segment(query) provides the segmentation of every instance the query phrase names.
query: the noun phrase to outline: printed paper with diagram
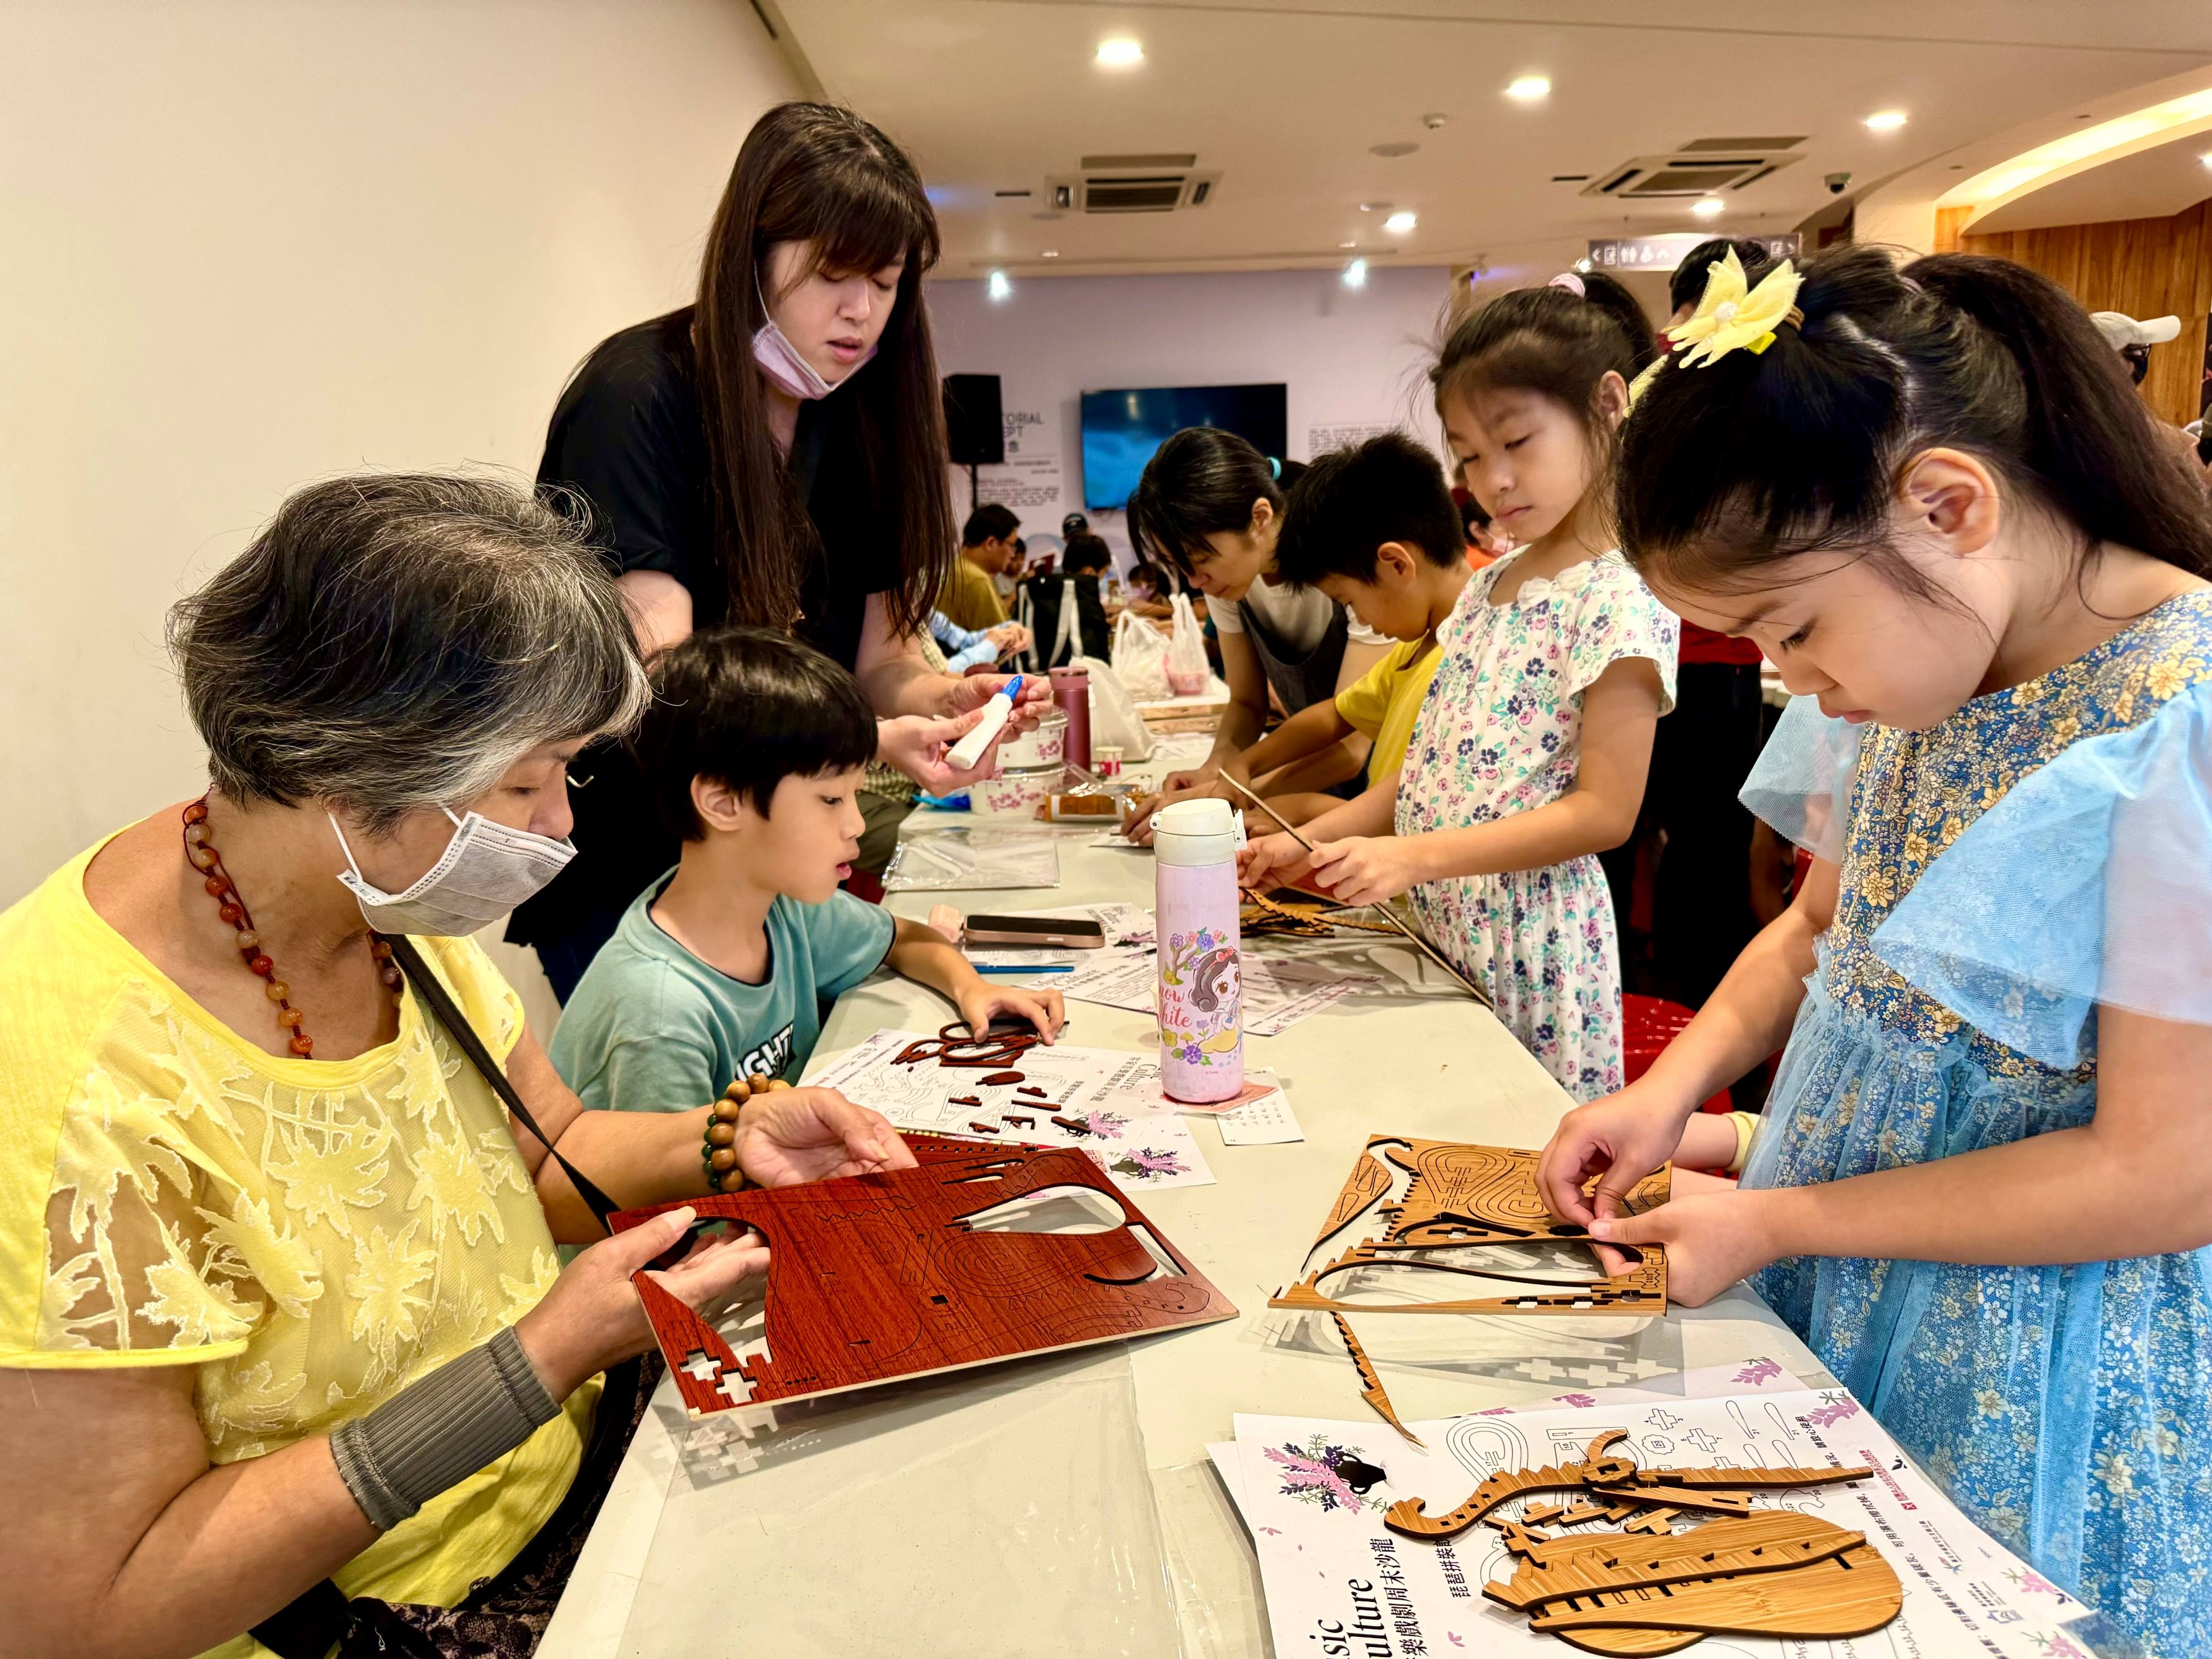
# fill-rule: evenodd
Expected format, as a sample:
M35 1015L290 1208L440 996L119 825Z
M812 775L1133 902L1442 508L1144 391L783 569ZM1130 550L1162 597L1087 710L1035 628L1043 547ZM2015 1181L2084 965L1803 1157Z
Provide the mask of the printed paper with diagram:
M902 1128L990 1143L1020 1142L1079 1147L1127 1191L1211 1184L1215 1181L1188 1123L1173 1112L1147 1109L1133 1099L1131 1082L1148 1057L1121 1051L1061 1045L1032 1047L1002 1071L945 1066L931 1059L901 1066L896 1058L911 1044L932 1040L927 1034L884 1029L832 1061L810 1067L806 1084L836 1088L856 1103L878 1111Z
M1454 1653L1567 1656L1572 1652L1481 1594L1486 1582L1510 1577L1515 1565L1496 1528L1482 1523L1442 1542L1401 1536L1382 1526L1383 1513L1399 1498L1420 1498L1431 1515L1453 1509L1492 1473L1577 1460L1600 1431L1620 1428L1639 1467L1869 1465L1875 1475L1855 1484L1791 1489L1759 1500L1759 1508L1785 1507L1863 1534L1893 1566L1905 1594L1900 1616L1878 1632L1843 1641L1710 1635L1696 1650L1729 1659L2089 1659L2061 1626L2082 1607L2002 1549L1916 1471L1862 1405L1844 1390L1767 1389L1787 1375L1769 1361L1757 1384L1715 1398L1510 1408L1409 1426L1427 1448L1413 1447L1381 1422L1237 1416L1241 1504L1260 1559L1276 1651L1408 1659ZM1549 1500L1538 1492L1505 1504L1504 1518ZM1562 1535L1610 1531L1601 1521L1562 1530Z

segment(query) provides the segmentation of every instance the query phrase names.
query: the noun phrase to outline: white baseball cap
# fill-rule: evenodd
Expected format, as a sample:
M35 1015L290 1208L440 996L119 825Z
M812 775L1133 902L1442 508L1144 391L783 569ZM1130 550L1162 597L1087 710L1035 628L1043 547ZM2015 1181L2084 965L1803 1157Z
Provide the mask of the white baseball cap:
M2178 317L2171 315L2142 321L2118 312L2105 311L2091 313L2091 319L2112 349L2118 351L2131 346L2148 346L2171 342L2178 337L2181 326Z

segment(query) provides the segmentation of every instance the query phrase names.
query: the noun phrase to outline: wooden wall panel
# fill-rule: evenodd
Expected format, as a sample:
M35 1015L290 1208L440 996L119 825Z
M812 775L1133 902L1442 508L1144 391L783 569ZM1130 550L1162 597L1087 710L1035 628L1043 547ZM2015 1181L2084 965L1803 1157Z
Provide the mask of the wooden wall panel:
M1944 218L1962 210L1938 210L1936 241L1940 252L1948 238L1962 252L2008 258L2042 272L2065 287L2087 310L2116 310L2142 319L2172 313L2182 322L2176 341L2154 349L2142 395L2157 415L2179 425L2196 419L2198 412L2208 317L2212 308L2212 198L2168 218L2127 220L1979 235L1958 233Z

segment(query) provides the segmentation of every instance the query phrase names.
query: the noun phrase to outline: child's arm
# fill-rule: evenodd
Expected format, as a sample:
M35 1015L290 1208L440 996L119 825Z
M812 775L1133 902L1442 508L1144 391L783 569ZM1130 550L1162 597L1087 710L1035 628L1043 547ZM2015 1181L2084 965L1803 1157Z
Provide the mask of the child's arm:
M1562 1118L1539 1161L1539 1188L1555 1215L1589 1226L1596 1217L1619 1212L1616 1197L1680 1152L1680 1141L1699 1102L1746 1074L1784 1043L1816 963L1815 941L1832 922L1838 892L1838 866L1816 858L1806 883L1785 913L1753 938L1688 1027L1664 1048L1644 1075L1618 1093L1574 1109ZM1610 1171L1591 1203L1581 1190L1593 1175Z
M1319 849L1314 860L1314 877L1347 904L1371 903L1392 897L1424 881L1545 867L1618 846L1632 834L1642 801L1662 691L1657 665L1647 658L1626 657L1615 660L1583 694L1581 744L1574 787L1552 804L1480 824L1410 836L1345 841Z
M940 993L952 1001L972 1031L979 1036L987 1031L994 1015L1005 1012L1029 1020L1050 1043L1065 1023L1063 1001L1059 991L1032 992L989 984L944 936L921 922L895 917L895 936L886 960L895 972Z
M1693 1306L1777 1259L1808 1255L2027 1266L2125 1259L2198 1249L2212 1243L2212 1140L2201 1129L2212 1100L2212 1029L2100 1006L2098 1107L2091 1122L1949 1157L1811 1186L1715 1194L1683 1199L1639 1217L1595 1221L1592 1237L1615 1243L1664 1243L1668 1252L1668 1296Z
M1309 706L1247 749L1223 762L1221 774L1250 787L1255 778L1320 753L1356 731L1338 711L1334 698L1327 698ZM1241 800L1231 790L1221 789L1215 792Z

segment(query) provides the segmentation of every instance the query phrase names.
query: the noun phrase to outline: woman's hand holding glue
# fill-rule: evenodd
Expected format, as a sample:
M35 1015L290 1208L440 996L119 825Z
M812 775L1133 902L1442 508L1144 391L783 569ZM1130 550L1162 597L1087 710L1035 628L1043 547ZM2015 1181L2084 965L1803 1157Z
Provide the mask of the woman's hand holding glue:
M984 704L977 719L946 754L945 760L954 768L965 771L977 768L987 750L1000 738L1012 717L1024 686L1024 676L1017 675L1004 687L993 692Z

